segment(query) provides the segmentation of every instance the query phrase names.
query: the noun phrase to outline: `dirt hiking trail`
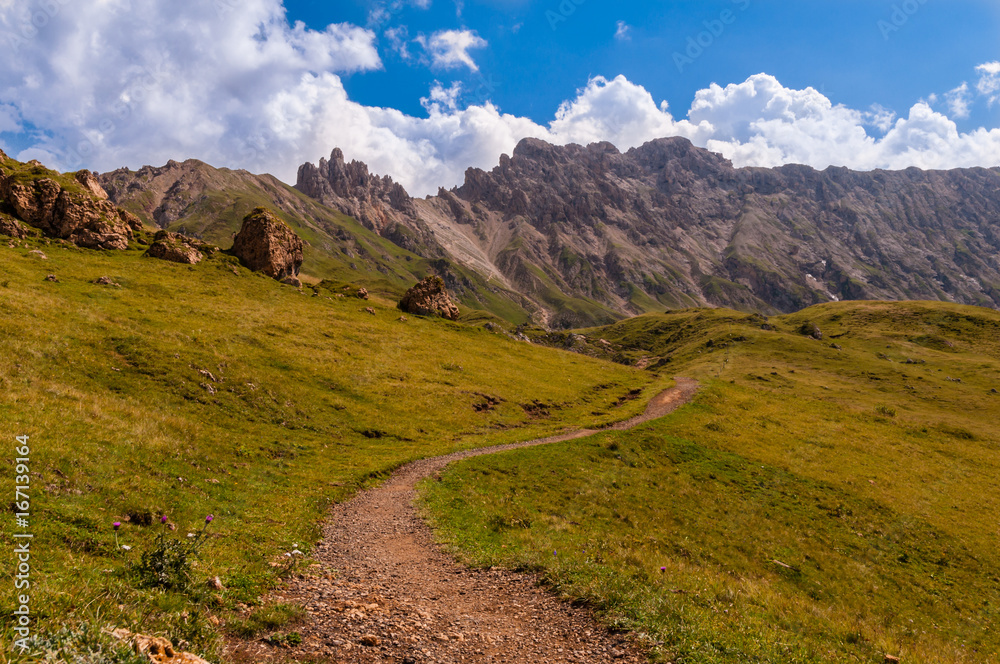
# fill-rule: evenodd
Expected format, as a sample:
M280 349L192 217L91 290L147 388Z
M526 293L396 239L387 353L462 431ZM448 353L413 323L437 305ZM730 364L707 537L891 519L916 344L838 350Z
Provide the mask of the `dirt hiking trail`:
M360 493L347 502L335 506L324 528L324 538L312 554L321 567L310 575L290 580L271 600L299 604L307 610L306 624L290 627L302 634L303 642L295 647L272 647L260 641L231 644L228 654L239 662L314 661L359 664L390 662L404 664L457 663L534 664L572 662L594 664L606 662L637 663L648 661L644 651L625 636L613 634L599 624L590 610L569 605L539 587L535 576L498 569L470 569L458 563L434 543L432 533L415 508L416 484L454 461L502 451L575 439L594 434L599 430L579 430L543 439L466 451L414 462L400 468L382 486ZM626 430L669 413L691 400L699 385L692 379L676 378L676 385L653 398L643 414L612 426L606 430Z

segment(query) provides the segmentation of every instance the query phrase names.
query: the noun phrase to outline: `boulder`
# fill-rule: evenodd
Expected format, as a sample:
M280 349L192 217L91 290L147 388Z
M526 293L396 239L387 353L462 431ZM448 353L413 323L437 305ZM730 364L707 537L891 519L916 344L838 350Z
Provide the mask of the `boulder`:
M244 218L240 232L235 236L232 251L248 269L261 272L280 281L290 277L297 277L303 260L303 244L300 238L282 221L266 208L257 208Z
M799 333L817 340L822 340L823 335L818 326L815 323L808 321L802 324L799 329Z
M180 234L161 230L155 235L152 243L144 254L150 257L185 264L196 264L203 260L204 255L201 250L207 246L201 242Z
M437 276L429 276L408 290L397 306L404 312L417 315L431 316L436 315L451 320L456 320L459 315L459 310L451 300L445 288L444 280Z

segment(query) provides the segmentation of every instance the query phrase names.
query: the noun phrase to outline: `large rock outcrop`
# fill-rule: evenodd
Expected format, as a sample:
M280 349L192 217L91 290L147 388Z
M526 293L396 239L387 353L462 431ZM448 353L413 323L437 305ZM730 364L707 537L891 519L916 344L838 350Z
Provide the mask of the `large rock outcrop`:
M75 181L48 170L35 161L22 164L4 157L0 171L0 199L11 214L25 223L39 229L47 236L64 239L85 248L122 250L127 248L134 231L143 227L137 217L107 201L107 195L88 170L75 174Z
M444 280L437 276L428 276L407 291L397 306L401 310L409 314L428 316L439 316L451 320L456 320L459 316L459 309L451 300L446 290Z
M303 259L303 244L300 238L282 221L266 208L256 208L244 218L240 232L236 235L231 251L249 269L261 272L280 281L297 279Z

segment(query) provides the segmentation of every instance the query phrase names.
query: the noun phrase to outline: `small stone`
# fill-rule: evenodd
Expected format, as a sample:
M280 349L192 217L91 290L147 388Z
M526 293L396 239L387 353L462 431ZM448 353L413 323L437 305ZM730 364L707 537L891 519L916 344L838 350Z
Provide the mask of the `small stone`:
M369 299L369 295L368 291L364 288L360 288L357 292L356 296L360 299L367 300Z
M224 587L219 576L216 576L209 579L208 584L209 587L214 590L223 590Z
M360 642L362 645L370 647L376 647L380 644L380 640L376 635L370 634L366 634L361 637Z
M884 664L899 664L900 658L895 656L889 655L885 655Z
M45 281L50 282L54 282L58 283L59 279L54 274L50 274L46 276Z
M375 310L371 307L368 307L364 310L368 313L374 316L376 314Z
M98 285L104 285L116 287L120 287L120 284L115 282L110 278L106 276L103 276L92 282Z
M42 260L47 260L48 258L46 254L40 250L35 249L28 252L28 255L38 258Z
M407 322L407 320L408 320L406 316L400 316L398 320L400 321L398 322Z

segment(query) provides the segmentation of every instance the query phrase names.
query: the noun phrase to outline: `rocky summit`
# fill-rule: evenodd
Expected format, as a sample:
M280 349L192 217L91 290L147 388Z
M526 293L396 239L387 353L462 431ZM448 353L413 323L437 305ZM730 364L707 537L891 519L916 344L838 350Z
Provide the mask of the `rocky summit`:
M428 316L439 316L451 320L457 320L460 313L458 307L454 305L446 290L444 280L437 276L428 276L407 291L397 306L401 310L409 314Z
M249 269L261 272L277 280L298 284L298 275L303 259L303 244L301 239L282 221L266 208L257 208L245 217L240 232L236 235L231 251Z
M403 187L390 177L371 174L366 164L358 161L346 162L342 151L335 147L329 160L321 159L318 165L307 163L299 168L295 188L305 194L360 221L363 225L407 249L428 257L443 255L432 232L418 216L414 202Z

